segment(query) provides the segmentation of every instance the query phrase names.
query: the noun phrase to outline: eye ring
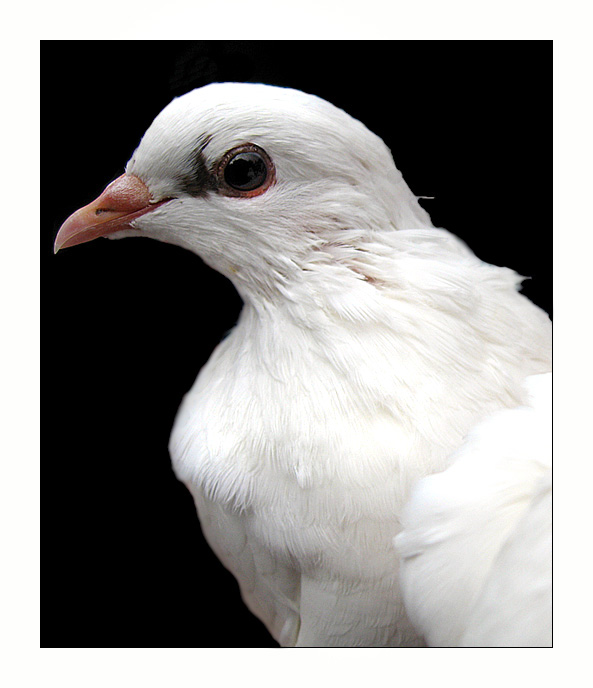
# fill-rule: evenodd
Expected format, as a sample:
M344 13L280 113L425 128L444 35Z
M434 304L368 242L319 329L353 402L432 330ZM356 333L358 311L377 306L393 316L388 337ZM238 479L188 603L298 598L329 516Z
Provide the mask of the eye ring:
M271 159L265 151L255 144L245 143L226 152L218 164L216 174L218 188L221 193L227 196L249 198L261 195L275 182L275 168Z

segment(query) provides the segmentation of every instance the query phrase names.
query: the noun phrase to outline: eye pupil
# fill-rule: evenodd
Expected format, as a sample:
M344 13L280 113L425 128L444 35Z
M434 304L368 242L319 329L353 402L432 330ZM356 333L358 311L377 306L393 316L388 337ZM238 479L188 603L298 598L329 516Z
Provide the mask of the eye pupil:
M267 169L265 161L257 152L249 151L245 151L237 154L228 162L224 171L224 179L228 185L237 190L248 191L256 189L262 185L266 180L267 176Z

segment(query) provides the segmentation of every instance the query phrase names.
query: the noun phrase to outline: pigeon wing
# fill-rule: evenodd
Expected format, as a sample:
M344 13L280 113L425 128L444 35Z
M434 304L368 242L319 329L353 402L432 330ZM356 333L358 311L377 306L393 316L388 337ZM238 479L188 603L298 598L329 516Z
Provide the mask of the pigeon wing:
M446 471L421 479L415 488L404 512L402 532L394 540L401 557L401 584L408 616L431 646L482 646L551 645L551 373L529 377L527 382L532 405L499 412L477 426L456 454L452 466Z

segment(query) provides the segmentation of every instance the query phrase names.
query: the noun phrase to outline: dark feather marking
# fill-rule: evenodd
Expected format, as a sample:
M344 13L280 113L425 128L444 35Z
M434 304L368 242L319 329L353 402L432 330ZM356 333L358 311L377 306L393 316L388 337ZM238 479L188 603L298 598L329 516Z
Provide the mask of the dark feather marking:
M194 148L188 156L189 166L190 172L184 175L180 175L176 180L180 190L189 195L196 197L204 197L210 191L215 190L216 186L216 181L214 176L207 167L204 151L211 140L211 135L202 135L198 139Z

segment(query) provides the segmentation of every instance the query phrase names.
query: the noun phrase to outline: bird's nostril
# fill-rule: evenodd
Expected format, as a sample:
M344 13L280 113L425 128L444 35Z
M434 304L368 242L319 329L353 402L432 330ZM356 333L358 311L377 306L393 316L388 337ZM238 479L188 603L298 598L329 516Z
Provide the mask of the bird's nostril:
M99 208L95 210L95 215L100 215L104 213L110 212L114 212L114 210L113 209L105 208Z

